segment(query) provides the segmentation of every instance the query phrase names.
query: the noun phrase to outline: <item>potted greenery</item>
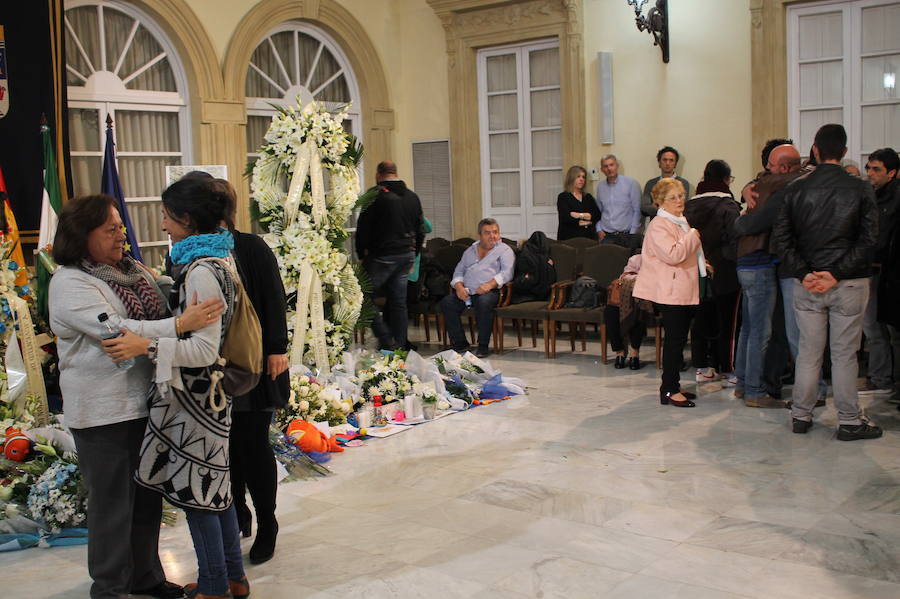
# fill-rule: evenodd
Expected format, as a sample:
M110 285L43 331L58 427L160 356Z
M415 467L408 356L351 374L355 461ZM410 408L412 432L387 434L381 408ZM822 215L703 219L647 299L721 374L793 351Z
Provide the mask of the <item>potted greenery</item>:
M434 418L437 406L438 396L432 391L428 391L422 395L421 402L422 402L423 416L425 420L431 420Z

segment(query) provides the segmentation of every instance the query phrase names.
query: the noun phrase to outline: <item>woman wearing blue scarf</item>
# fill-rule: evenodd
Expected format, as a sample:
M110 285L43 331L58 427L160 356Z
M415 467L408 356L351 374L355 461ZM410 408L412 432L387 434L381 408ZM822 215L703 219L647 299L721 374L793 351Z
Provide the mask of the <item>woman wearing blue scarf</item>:
M227 198L206 179L186 178L171 185L162 194L163 208L162 227L174 242L171 251L172 275L176 282L169 298L169 309L178 315L195 295L201 298L218 297L225 301L227 312L202 329L178 338L145 339L129 333L106 344L108 353L118 361L138 353L147 353L156 366L155 381L159 391L150 401L150 414L136 477L138 483L160 493L171 503L185 510L198 561L198 583L185 586L185 596L201 598L247 597L249 586L243 570L238 523L232 499L229 469L229 433L231 426L231 398L227 397L225 406L216 405L218 392L211 393L210 367L218 359L222 341L233 314L236 272L230 252L235 245L231 233L219 226L226 214ZM209 261L204 258L220 258L227 262Z

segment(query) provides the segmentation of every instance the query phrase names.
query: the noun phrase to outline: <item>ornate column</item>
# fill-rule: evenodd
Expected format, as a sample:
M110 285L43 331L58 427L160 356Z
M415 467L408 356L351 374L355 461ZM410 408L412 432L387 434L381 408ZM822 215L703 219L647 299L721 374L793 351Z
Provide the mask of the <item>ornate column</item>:
M757 155L767 139L788 136L788 108L787 101L788 89L786 23L786 8L788 4L801 4L814 0L750 0L751 24L752 132L753 156ZM797 148L804 154L809 148Z
M453 236L470 235L483 215L481 191L480 138L477 114L477 71L476 54L478 49L539 39L557 38L560 45L561 100L563 165L583 163L586 148L585 125L585 83L582 38L582 0L430 0L426 0L442 21L447 43L450 109L450 133L453 192Z

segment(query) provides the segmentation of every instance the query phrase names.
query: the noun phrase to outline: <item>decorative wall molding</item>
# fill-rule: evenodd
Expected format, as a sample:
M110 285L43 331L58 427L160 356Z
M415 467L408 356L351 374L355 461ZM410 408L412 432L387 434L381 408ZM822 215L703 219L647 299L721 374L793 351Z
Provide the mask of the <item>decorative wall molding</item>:
M440 19L445 32L448 59L451 153L453 191L453 232L455 236L472 235L482 214L479 124L477 116L477 77L476 55L477 49L548 38L558 38L560 48L561 98L563 154L563 167L584 162L586 146L585 123L585 82L582 34L583 29L582 0L426 0Z
M788 99L786 22L787 6L808 3L815 0L750 0L751 26L752 126L752 149L754 157L758 154L767 139L778 137L786 137L788 133Z

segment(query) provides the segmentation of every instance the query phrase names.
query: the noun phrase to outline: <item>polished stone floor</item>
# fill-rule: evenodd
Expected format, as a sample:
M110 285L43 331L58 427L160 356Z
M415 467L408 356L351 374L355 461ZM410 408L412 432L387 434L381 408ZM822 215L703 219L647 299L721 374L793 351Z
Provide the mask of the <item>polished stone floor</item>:
M870 416L887 429L883 439L848 443L835 440L835 414L830 401L807 436L790 434L788 411L747 409L726 391L702 393L694 410L660 406L657 399L658 373L651 363L638 373L599 364L597 343L573 355L563 342L557 359L549 361L532 348L509 351L491 362L508 374L527 379L530 395L453 416L336 456L331 463L335 476L311 482L293 482L280 486L278 511L281 530L276 558L265 564L247 567L254 598L273 599L361 597L370 598L675 598L706 599L767 598L900 598L900 414L892 404L862 400ZM0 570L4 598L86 598L89 586L84 547L29 550L1 555ZM170 580L192 582L197 570L184 519L162 533L161 551Z

